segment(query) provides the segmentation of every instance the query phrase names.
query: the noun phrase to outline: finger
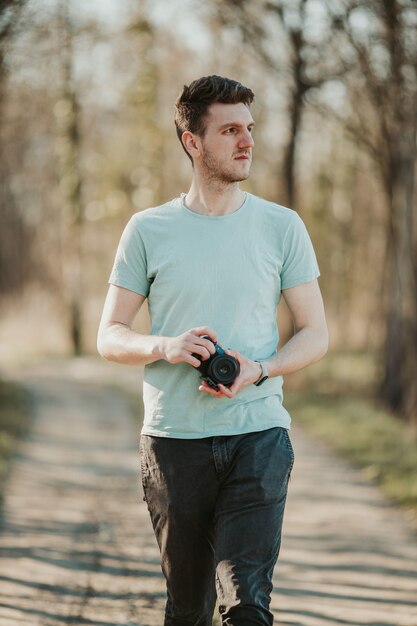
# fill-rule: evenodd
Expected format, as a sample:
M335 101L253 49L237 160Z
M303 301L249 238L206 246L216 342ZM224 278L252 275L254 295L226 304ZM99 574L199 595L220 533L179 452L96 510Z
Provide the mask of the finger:
M206 346L199 343L192 342L194 343L187 345L187 349L188 349L190 353L198 354L202 357L202 361L207 359L211 356L211 352L209 350ZM213 349L214 352L215 350L214 345L206 339L207 346L211 345Z
M230 349L229 347L228 352L228 353L237 359L243 358L242 357L242 355L236 350Z
M234 395L233 391L232 393L232 388L226 387L225 385L219 384L219 389L223 394L229 398L232 398Z
M203 326L201 327L197 327L190 330L191 333L198 335L196 336L208 335L214 341L218 340L217 339L217 334L214 330L207 326Z
M236 350L232 350L232 348L228 348L224 351L230 356L231 356L241 363L242 363L243 358L244 358L242 354Z
M242 376L239 374L233 381L231 385L227 387L233 395L237 395L235 394L242 389L244 385L242 380Z
M233 381L235 382L230 386L229 390L231 394L231 398L232 397L241 389L240 382Z
M200 382L200 387L204 388L205 390L216 391L211 388L206 381L202 380Z
M200 385L199 389L206 392L215 397L221 397L224 395L220 390L216 390L210 386L207 382L203 380Z
M211 340L202 338L203 337L199 337L194 340L195 344L196 345L203 346L208 351L208 355L207 359L212 353L213 355L216 351L214 344Z
M197 368L201 365L201 361L194 357L189 354L188 353L184 359L184 361L188 363L194 367Z
M208 394L214 397L221 397L223 394L220 392L215 390L208 385L206 385L203 383L199 386L199 390Z

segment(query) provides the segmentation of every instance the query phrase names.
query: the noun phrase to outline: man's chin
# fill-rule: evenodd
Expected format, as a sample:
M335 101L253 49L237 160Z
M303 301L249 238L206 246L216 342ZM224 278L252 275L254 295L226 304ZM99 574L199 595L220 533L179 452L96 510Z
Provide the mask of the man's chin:
M229 182L241 182L249 178L250 173L250 169L249 168L245 171L239 172L240 173L235 173L230 175Z
M245 180L249 177L250 173L250 165L246 168L240 168L239 167L240 171L232 170L225 170L221 171L219 168L217 171L211 170L209 177L212 181L216 179L224 183L231 184L241 182Z
M249 170L247 173L243 173L239 175L240 176L235 178L234 182L241 182L248 179L250 174Z

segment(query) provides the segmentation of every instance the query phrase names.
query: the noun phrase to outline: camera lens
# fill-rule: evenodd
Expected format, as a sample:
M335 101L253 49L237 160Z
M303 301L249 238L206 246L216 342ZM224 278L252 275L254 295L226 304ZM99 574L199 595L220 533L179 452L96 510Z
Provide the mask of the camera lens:
M210 367L210 373L211 377L219 383L226 385L230 383L235 379L239 372L239 364L234 358L227 355L221 355L223 356L214 357Z

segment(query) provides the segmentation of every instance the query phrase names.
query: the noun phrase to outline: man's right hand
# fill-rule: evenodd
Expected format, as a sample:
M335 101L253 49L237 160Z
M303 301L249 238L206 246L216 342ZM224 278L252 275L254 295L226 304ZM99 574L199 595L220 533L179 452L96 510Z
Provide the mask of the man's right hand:
M208 335L213 341L217 341L217 336L214 330L208 327L198 327L191 329L176 337L164 337L164 359L173 364L185 362L195 367L200 366L200 360L192 356L193 353L201 356L201 360L205 360L209 358L211 354L215 354L215 347L211 341L202 337L204 335Z

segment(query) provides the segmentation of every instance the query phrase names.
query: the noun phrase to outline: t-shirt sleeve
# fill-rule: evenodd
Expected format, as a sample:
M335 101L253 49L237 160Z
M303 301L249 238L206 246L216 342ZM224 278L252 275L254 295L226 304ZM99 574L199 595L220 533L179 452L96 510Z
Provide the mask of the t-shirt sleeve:
M126 226L121 237L116 254L113 266L108 282L110 284L120 286L145 296L148 297L151 282L147 276L147 262L145 246L140 231L140 227L137 219L133 216Z
M293 216L287 229L284 241L284 258L281 273L281 290L289 288L311 281L320 276L320 273L314 249L309 235L304 223L297 213L293 211Z

